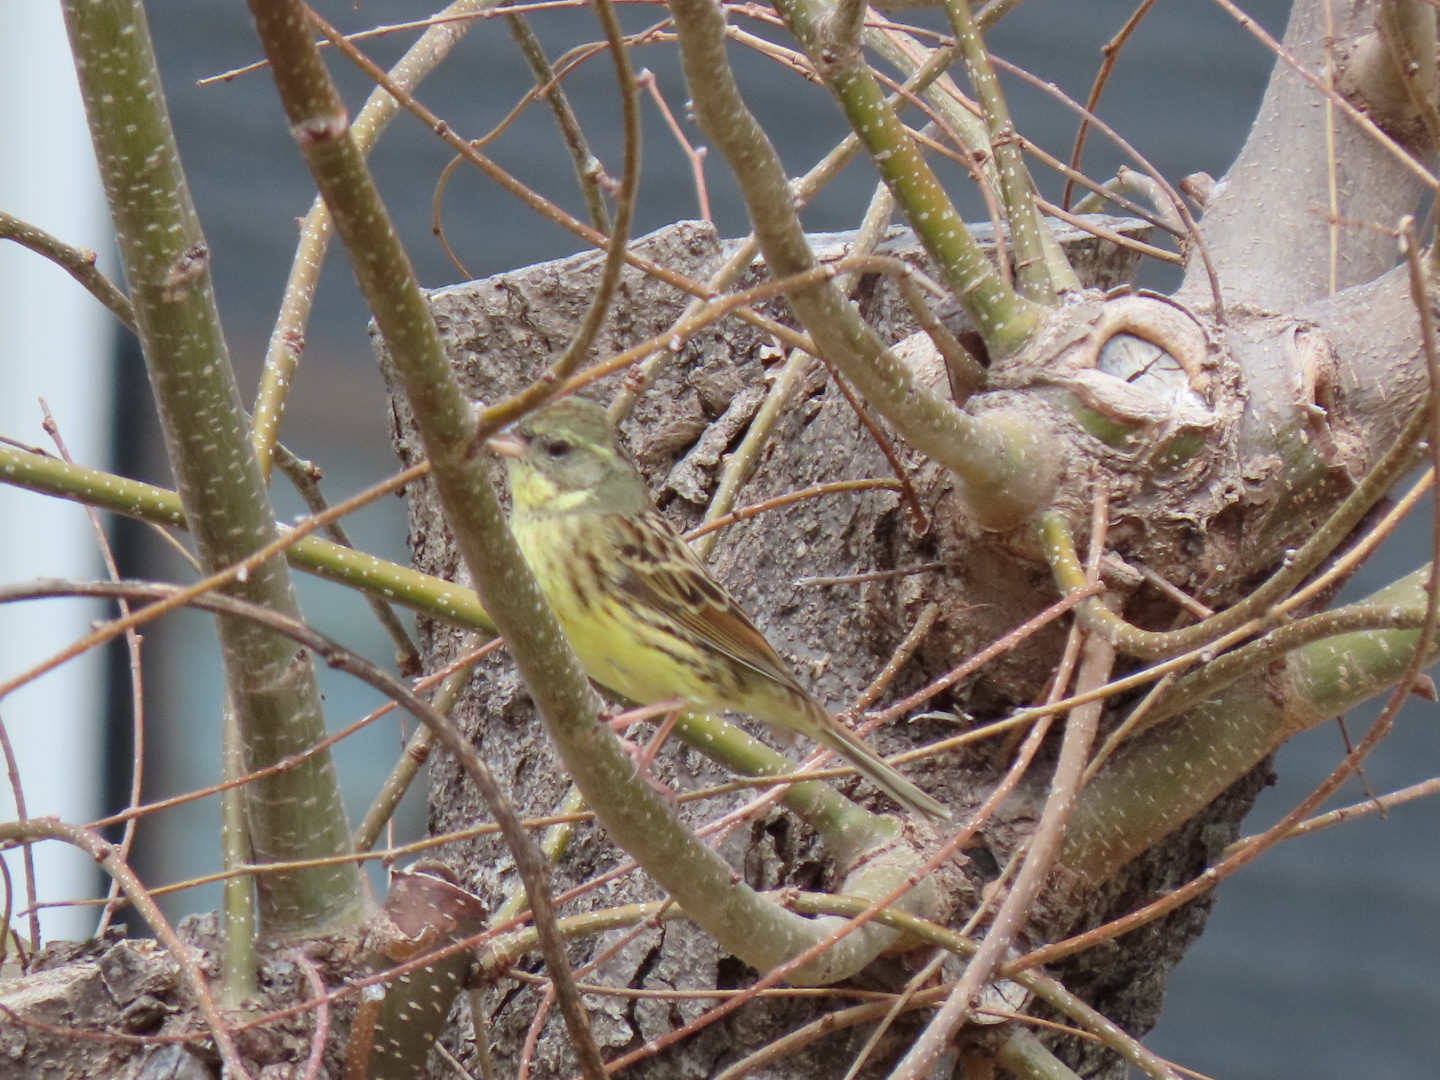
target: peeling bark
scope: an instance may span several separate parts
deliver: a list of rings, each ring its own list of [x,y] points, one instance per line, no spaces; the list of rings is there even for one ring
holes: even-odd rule
[[[895,695],[914,689],[1054,600],[1048,572],[1023,545],[998,545],[949,513],[950,484],[921,464],[921,494],[938,522],[930,536],[912,536],[892,492],[862,492],[797,504],[726,530],[712,565],[782,653],[832,707],[843,707],[881,667],[926,600],[937,600],[947,615],[895,686]],[[696,523],[702,508],[675,493],[704,491],[716,431],[731,430],[734,404],[760,383],[773,349],[749,327],[730,318],[688,343],[624,429],[660,503],[680,527]],[[491,402],[523,385],[563,344],[585,301],[596,259],[582,256],[434,293],[432,305],[471,397]],[[826,480],[886,475],[884,461],[822,369],[814,370],[796,396],[740,505]],[[544,813],[562,799],[566,785],[530,716],[528,701],[503,659],[488,661],[464,700],[460,717],[523,808]],[[743,966],[684,921],[573,945],[576,963],[616,947],[600,971],[608,983],[664,989],[728,987],[749,981]],[[1062,892],[1041,921],[1049,932],[1067,928],[1197,872],[1229,838],[1256,788],[1252,779],[1134,868],[1134,877],[1079,905]],[[1203,902],[1111,954],[1073,966],[1101,1005],[1138,1031],[1152,1023],[1164,974],[1203,924]],[[631,1071],[640,1076],[703,1077],[817,1014],[821,1007],[805,1001],[757,1002]],[[805,829],[781,813],[727,839],[721,850],[756,888],[833,886],[825,855]],[[990,666],[952,701],[983,720],[1035,695],[1049,676],[1060,636],[1052,629]],[[687,1021],[702,1004],[599,998],[593,1015],[602,1047],[616,1055]],[[983,832],[965,872],[973,895],[995,876],[1031,828],[1047,771],[1045,767]],[[599,347],[616,351],[663,330],[684,302],[674,291],[627,273],[622,304]],[[913,767],[918,783],[976,806],[1005,764],[988,748]],[[484,994],[489,1039],[503,1061],[519,1050],[539,1000],[536,990],[503,979]],[[703,225],[678,225],[640,242],[645,254],[699,279],[718,262],[722,248]],[[423,487],[411,492],[412,544],[428,572],[453,573],[456,565],[436,506]],[[503,850],[480,840],[452,853],[470,885],[497,905],[514,883]],[[432,770],[432,830],[441,831],[472,822],[478,810],[454,766],[441,759]],[[556,889],[578,884],[616,866],[623,856],[583,826],[557,869]],[[862,289],[861,309],[890,341],[913,331],[909,310],[879,278]],[[672,746],[656,764],[659,777],[680,791],[722,780],[725,774],[693,751]],[[851,1032],[823,1040],[789,1063],[795,1075],[831,1075],[857,1051],[864,1035]],[[805,587],[799,579],[915,565],[940,560],[944,572],[853,585]],[[871,737],[878,750],[892,752],[955,730],[948,722],[928,719]],[[535,1053],[537,1075],[562,1075],[572,1067],[561,1028],[551,1021]],[[598,907],[656,897],[643,876],[632,875],[585,901]],[[426,629],[427,666],[442,663],[458,648],[454,632],[432,625]],[[871,967],[862,984],[898,986],[914,963],[899,957]],[[901,1052],[914,1022],[900,1023],[867,1075]],[[408,462],[416,452],[403,406],[397,406],[397,445]],[[1125,272],[1102,255],[1100,277]]]

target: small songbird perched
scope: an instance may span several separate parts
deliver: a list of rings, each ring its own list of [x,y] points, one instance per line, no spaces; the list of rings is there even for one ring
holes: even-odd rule
[[[568,641],[591,679],[642,706],[677,699],[702,710],[733,710],[807,736],[846,758],[858,771],[902,806],[940,819],[950,817],[945,808],[895,771],[803,689],[757,628],[653,506],[644,479],[622,448],[604,410],[594,403],[569,397],[525,418],[512,431],[490,440],[489,447],[506,458],[513,501],[511,528]]]

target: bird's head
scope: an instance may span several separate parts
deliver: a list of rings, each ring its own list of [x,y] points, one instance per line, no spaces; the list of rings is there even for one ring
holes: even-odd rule
[[[643,479],[624,451],[603,407],[580,398],[566,398],[522,419],[513,429],[488,441],[489,448],[506,459],[511,489],[517,511],[549,513],[639,513],[649,508],[649,495]]]

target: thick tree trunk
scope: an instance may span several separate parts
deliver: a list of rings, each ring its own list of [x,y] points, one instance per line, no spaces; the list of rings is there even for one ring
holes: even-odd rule
[[[781,652],[834,709],[844,708],[879,671],[928,601],[939,603],[941,618],[890,691],[895,698],[956,664],[1054,601],[1054,586],[1044,565],[1003,548],[954,517],[957,504],[942,473],[912,457],[921,499],[935,524],[918,535],[893,491],[852,492],[794,504],[725,530],[711,564]],[[698,522],[722,453],[736,443],[764,395],[765,372],[778,356],[772,343],[732,317],[690,340],[623,429],[658,501],[681,528]],[[589,297],[597,259],[581,256],[437,292],[431,302],[469,394],[488,403],[523,386],[562,348]],[[757,475],[740,496],[741,506],[824,481],[890,475],[884,458],[824,369],[814,364],[791,403]],[[568,785],[509,665],[501,657],[482,664],[458,716],[523,809],[542,814],[560,804]],[[1194,876],[1232,837],[1260,782],[1252,776],[1101,894],[1050,895],[1041,922],[1049,934],[1089,924]],[[576,964],[603,957],[596,979],[615,986],[702,991],[745,984],[744,967],[687,922],[676,921],[575,944]],[[1128,1030],[1143,1034],[1157,1017],[1165,975],[1204,924],[1204,900],[1070,969],[1072,983]],[[878,733],[871,740],[885,754],[930,741],[1035,699],[1051,674],[1061,637],[1051,628],[995,662],[940,707],[955,708],[954,720],[929,719]],[[831,1003],[800,1000],[756,1002],[632,1070],[665,1078],[705,1077],[827,1009]],[[725,857],[756,887],[828,888],[826,856],[808,831],[782,810],[726,838]],[[664,1034],[703,1011],[707,1002],[616,999],[592,998],[597,1033],[606,1052],[618,1054]],[[974,891],[994,879],[1032,827],[1049,774],[1044,764],[983,832],[965,870]],[[666,330],[685,302],[675,291],[630,273],[600,351],[618,351]],[[914,767],[915,780],[963,809],[979,803],[1007,766],[1004,754],[989,745]],[[541,998],[537,989],[504,978],[483,995],[487,1036],[507,1069],[518,1055]],[[700,280],[718,264],[722,249],[706,226],[678,224],[637,245],[649,257]],[[422,570],[453,576],[458,564],[433,497],[422,487],[411,492],[412,545]],[[497,906],[517,885],[501,845],[477,840],[447,853],[469,884]],[[593,827],[582,827],[556,870],[556,891],[571,888],[619,866],[625,858]],[[431,828],[437,832],[464,827],[482,812],[454,763],[440,759],[433,768]],[[822,1040],[786,1063],[782,1075],[824,1077],[843,1074],[867,1035],[865,1027]],[[661,778],[681,792],[723,781],[728,775],[694,751],[673,743],[656,765]],[[914,330],[909,314],[882,278],[863,283],[861,307],[887,340],[897,341]],[[1129,274],[1128,259],[1115,248],[1071,236],[1072,254],[1087,282],[1108,288]],[[640,871],[576,900],[581,907],[606,907],[660,896]],[[563,1027],[552,1019],[534,1052],[537,1076],[565,1075],[572,1068]],[[937,563],[943,568],[881,581],[810,586],[805,580]],[[437,667],[459,653],[460,634],[434,625],[426,633],[427,667]],[[914,954],[873,965],[863,984],[896,987],[920,961]],[[417,454],[404,404],[396,404],[397,444],[407,463]],[[871,1070],[895,1059],[913,1023],[896,1025]],[[683,809],[696,822],[740,801],[739,794]],[[1087,1048],[1086,1073],[1122,1075],[1117,1062]],[[899,236],[889,247],[913,261],[920,256]],[[619,376],[596,388],[602,398],[618,389]],[[838,254],[842,239],[819,245]]]
[[[1434,150],[1435,12],[1419,0],[1332,8],[1325,0],[1300,0],[1254,132],[1186,246],[1187,278],[1176,297],[1195,315],[1188,332],[1201,338],[1195,368],[1148,361],[1116,373],[1099,354],[1102,326],[1128,302],[1091,293],[1045,313],[1043,341],[1003,350],[971,414],[1034,424],[1036,444],[1055,448],[1056,506],[1083,521],[1095,477],[1113,492],[1110,548],[1118,584],[1137,561],[1219,608],[1234,602],[1306,538],[1378,459],[1430,389],[1420,345],[1410,268],[1394,266],[1393,233],[1431,181],[1414,161]],[[852,491],[797,503],[725,530],[711,564],[808,684],[837,711],[852,703],[931,604],[940,617],[888,690],[892,699],[953,667],[1052,602],[1057,590],[1029,532],[984,532],[972,518],[978,507],[943,469],[897,446],[923,513],[889,490]],[[0,1051],[40,1076],[204,1072],[210,1064],[181,1051],[136,1051],[69,1039],[61,1025],[80,1019],[138,1035],[190,1022],[193,1005],[171,959],[132,943],[103,942],[58,953],[0,1003],[42,1026],[0,1029]],[[724,458],[758,410],[782,351],[750,325],[730,317],[690,338],[624,427],[659,505],[681,527],[698,522]],[[588,254],[436,293],[432,305],[471,396],[489,402],[530,382],[567,344],[592,294],[600,257]],[[1098,882],[1063,862],[1031,916],[1027,933],[1047,941],[1134,909],[1213,864],[1268,774],[1263,760],[1164,840]],[[890,466],[828,372],[815,363],[799,383],[741,506],[830,480],[889,476]],[[1204,925],[1209,896],[1053,972],[1120,1026],[1141,1035],[1155,1022],[1166,975]],[[544,814],[560,804],[570,786],[506,661],[490,659],[474,678],[458,716],[523,810]],[[577,940],[571,952],[609,986],[701,992],[746,984],[753,975],[701,930],[678,920]],[[878,732],[870,740],[887,754],[1005,715],[1041,696],[1054,669],[1062,632],[1053,626],[1017,645],[931,707],[951,710]],[[705,1078],[832,1007],[826,998],[759,1000],[629,1070],[632,1075]],[[836,889],[838,876],[820,842],[780,810],[724,838],[720,849],[742,879],[758,888]],[[1049,781],[1053,746],[977,836],[955,878],[955,926],[973,912],[1032,833]],[[707,998],[590,998],[597,1037],[610,1057],[661,1037],[707,1008]],[[1014,747],[1001,739],[909,767],[963,819],[995,787]],[[686,297],[630,271],[595,352],[606,356],[669,330]],[[482,990],[480,1030],[509,1069],[543,1010],[533,985],[504,974]],[[704,281],[724,249],[708,227],[684,223],[635,245],[657,261]],[[423,481],[412,491],[412,539],[418,564],[430,573],[464,579],[433,493]],[[848,1069],[870,1029],[839,1030],[769,1067],[769,1076],[833,1077]],[[484,839],[448,852],[463,878],[497,907],[519,888],[501,843]],[[556,871],[557,891],[621,868],[626,857],[597,827],[581,825]],[[483,815],[469,781],[443,756],[434,767],[432,827],[438,832],[468,826]],[[280,1034],[248,1037],[241,1053],[283,1071],[306,1054],[315,1023],[308,1015]],[[915,327],[884,278],[861,284],[863,315],[886,342],[899,342]],[[728,772],[675,743],[658,760],[659,776],[680,792],[725,781]],[[1107,245],[1078,241],[1069,252],[1085,283],[1100,290],[1128,279],[1133,268]],[[658,886],[634,870],[568,902],[570,912],[658,898]],[[564,1027],[554,1018],[542,1023],[531,1059],[536,1076],[568,1076],[574,1068]],[[1125,1066],[1089,1042],[1059,1040],[1060,1053],[1084,1076],[1122,1076]],[[893,989],[922,961],[915,953],[878,960],[854,984]],[[1144,592],[1116,588],[1133,623],[1166,626],[1174,611]],[[309,1000],[294,963],[269,956],[265,976],[287,1005]],[[918,1021],[901,1017],[866,1067],[878,1074],[902,1052]],[[457,632],[426,627],[426,666],[434,670],[462,650]],[[402,394],[395,397],[396,441],[408,464],[420,455]],[[681,807],[697,823],[743,801],[733,793]],[[1168,799],[1186,780],[1176,771],[1151,770],[1145,794]],[[1314,73],[1333,71],[1345,102],[1321,98]],[[1202,740],[1184,767],[1202,771],[1219,739]],[[1221,777],[1232,778],[1276,743],[1263,741]],[[924,381],[943,388],[940,367],[913,361]],[[914,569],[913,575],[835,581],[862,572]],[[452,1037],[463,1060],[472,1058],[463,1020]],[[214,953],[214,933],[202,925],[191,936]],[[902,237],[888,251],[921,262]],[[852,780],[840,784],[863,801],[875,795]],[[618,374],[592,391],[607,396],[621,386]],[[985,1040],[978,1020],[961,1038]],[[1111,699],[1109,720],[1131,702]],[[838,256],[843,239],[818,241]]]

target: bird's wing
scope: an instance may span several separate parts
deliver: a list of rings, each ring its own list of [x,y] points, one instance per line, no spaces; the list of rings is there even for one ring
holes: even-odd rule
[[[692,634],[701,645],[711,647],[760,674],[804,695],[794,676],[743,610],[714,578],[665,519],[654,511],[637,518],[616,518],[621,540],[617,545],[621,570],[617,585],[626,594]]]

